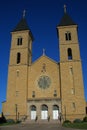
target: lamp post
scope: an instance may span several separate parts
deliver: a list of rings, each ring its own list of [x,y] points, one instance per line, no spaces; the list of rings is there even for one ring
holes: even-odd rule
[[[18,111],[18,120],[19,122],[19,117],[20,113]]]
[[[64,106],[64,107],[65,119],[66,121],[66,106]]]
[[[18,108],[17,104],[15,104],[16,114],[16,123],[17,121],[17,116]]]

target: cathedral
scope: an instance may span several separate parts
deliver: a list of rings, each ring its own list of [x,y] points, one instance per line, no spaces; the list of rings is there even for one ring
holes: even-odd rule
[[[86,104],[85,98],[84,95],[84,89],[82,71],[82,67],[80,53],[78,37],[78,26],[72,19],[68,14],[65,10],[63,17],[62,18],[57,26],[57,33],[59,41],[59,50],[60,60],[61,61],[57,62],[45,55],[44,49],[42,56],[37,59],[36,61],[32,62],[32,44],[34,39],[31,31],[26,21],[25,17],[22,18],[14,29],[12,30],[11,35],[12,36],[11,41],[11,45],[9,61],[8,72],[7,94],[6,101],[2,103],[2,110],[4,114],[7,119],[21,120],[27,122],[36,122],[34,121],[41,122],[58,122],[59,119],[66,120],[83,119],[83,118],[86,114],[85,110]]]

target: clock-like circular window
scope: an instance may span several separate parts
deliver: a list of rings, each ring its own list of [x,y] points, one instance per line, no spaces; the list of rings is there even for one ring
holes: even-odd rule
[[[44,75],[40,77],[38,81],[38,84],[40,88],[44,89],[49,88],[49,87],[51,83],[51,79],[47,76]]]

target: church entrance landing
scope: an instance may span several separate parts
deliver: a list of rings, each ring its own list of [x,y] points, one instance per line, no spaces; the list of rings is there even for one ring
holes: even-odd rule
[[[28,100],[27,105],[27,123],[30,122],[28,123],[35,122],[58,122],[59,118],[59,114],[61,113],[61,106],[60,99],[36,99],[34,100]]]

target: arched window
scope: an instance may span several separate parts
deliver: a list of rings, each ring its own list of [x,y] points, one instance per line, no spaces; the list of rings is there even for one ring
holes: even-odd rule
[[[72,52],[71,48],[68,48],[67,53],[68,51],[68,60],[72,60]]]
[[[59,107],[57,105],[53,105],[53,110],[59,110]]]
[[[22,37],[19,37],[17,40],[17,45],[22,45]]]
[[[76,106],[74,101],[72,104],[72,107],[74,111],[76,107]]]
[[[71,40],[71,33],[70,32],[66,32],[65,34],[65,38],[67,41]]]
[[[19,77],[19,70],[17,70],[16,73],[17,77]]]
[[[87,106],[86,108],[86,115],[87,113]]]
[[[36,111],[36,106],[34,105],[31,106],[31,111]]]
[[[17,64],[19,64],[21,60],[21,55],[18,51],[17,56]]]
[[[32,96],[34,99],[35,95],[35,91],[32,91]]]
[[[45,111],[45,110],[48,111],[48,109],[47,105],[42,105],[42,110]]]

